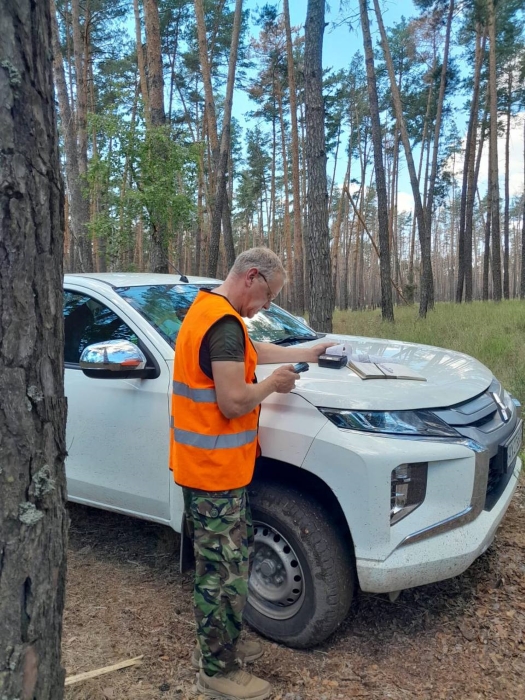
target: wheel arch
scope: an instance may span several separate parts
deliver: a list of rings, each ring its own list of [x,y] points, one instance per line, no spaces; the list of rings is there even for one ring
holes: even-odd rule
[[[314,473],[283,461],[265,457],[259,457],[256,462],[252,486],[256,486],[258,481],[270,481],[298,490],[302,493],[308,495],[318,503],[330,517],[337,528],[348,552],[355,564],[355,554],[353,538],[345,515],[337,497],[327,483]]]

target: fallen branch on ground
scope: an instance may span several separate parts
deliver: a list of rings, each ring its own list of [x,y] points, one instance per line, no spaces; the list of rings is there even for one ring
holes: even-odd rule
[[[141,662],[143,655],[134,658],[119,662],[115,664],[90,671],[67,677],[65,681],[66,686],[86,680],[124,668],[141,664]]]

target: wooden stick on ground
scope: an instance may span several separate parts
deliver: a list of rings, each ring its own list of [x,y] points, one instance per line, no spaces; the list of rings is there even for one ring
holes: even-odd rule
[[[66,686],[99,676],[105,674],[124,668],[141,664],[142,655],[134,658],[119,662],[115,664],[90,671],[67,677],[65,681],[65,686]]]

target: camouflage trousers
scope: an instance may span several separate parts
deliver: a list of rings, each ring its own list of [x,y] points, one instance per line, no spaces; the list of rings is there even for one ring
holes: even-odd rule
[[[235,669],[236,647],[242,626],[242,617],[248,594],[248,584],[250,561],[253,551],[253,527],[246,489],[242,488],[223,492],[206,492],[183,488],[186,518],[193,541],[195,557],[194,608],[197,630],[197,637],[201,652],[201,667],[209,676]]]

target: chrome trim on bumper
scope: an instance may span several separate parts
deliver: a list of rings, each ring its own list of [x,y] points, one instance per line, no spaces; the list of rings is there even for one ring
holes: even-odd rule
[[[489,463],[490,461],[487,450],[475,453],[475,472],[473,490],[472,496],[470,504],[467,508],[460,512],[428,527],[406,536],[397,547],[400,547],[420,541],[451,530],[471,522],[476,519],[483,509],[485,501],[489,470]]]

